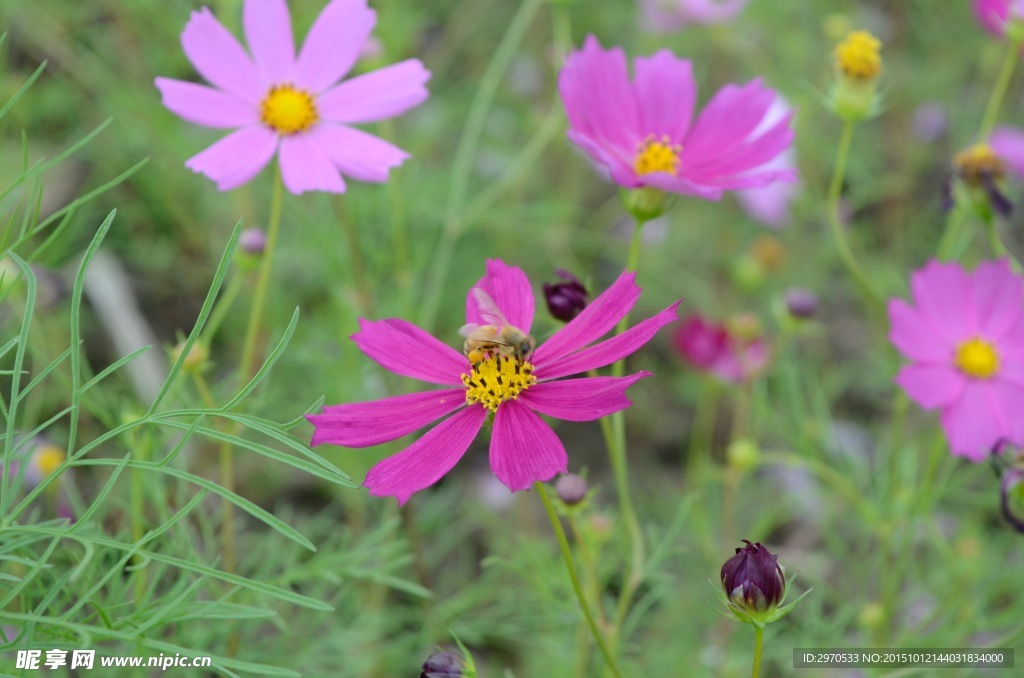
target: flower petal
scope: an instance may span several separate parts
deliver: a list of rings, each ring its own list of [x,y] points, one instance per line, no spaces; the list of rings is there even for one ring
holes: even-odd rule
[[[989,143],[998,156],[1003,159],[1018,178],[1024,178],[1024,130],[1008,126],[1001,126],[996,128],[990,136]]]
[[[533,357],[534,364],[551,363],[594,342],[612,329],[633,307],[641,292],[635,282],[636,274],[632,272],[624,272],[614,283],[583,309],[579,315],[561,328],[536,350]]]
[[[266,93],[267,87],[248,55],[232,34],[215,18],[207,7],[193,12],[181,36],[181,43],[186,56],[203,78],[213,85],[249,103],[257,104]]]
[[[539,380],[548,380],[560,377],[584,372],[610,364],[634,352],[649,341],[658,330],[677,319],[677,309],[681,301],[677,301],[656,315],[641,322],[624,332],[595,345],[572,354],[552,364],[537,365],[534,374]]]
[[[286,136],[282,139],[279,159],[284,186],[293,194],[300,194],[307,191],[322,191],[336,193],[345,193],[345,183],[337,168],[312,135],[299,133]]]
[[[393,117],[403,113],[426,100],[429,94],[425,86],[431,75],[419,60],[410,59],[356,77],[344,82],[324,93],[317,100],[318,110],[325,120],[350,124],[377,121]]]
[[[777,95],[773,90],[763,87],[759,78],[744,85],[727,85],[717,92],[703,109],[683,144],[682,173],[687,174],[690,167],[698,167],[727,153],[745,141],[758,127]]]
[[[510,325],[528,334],[531,328],[534,312],[534,297],[528,278],[519,267],[509,266],[499,259],[488,259],[486,263],[486,274],[474,285],[481,288],[491,297]],[[488,324],[478,307],[477,299],[471,291],[467,294],[466,309],[467,324]]]
[[[333,0],[323,9],[310,30],[301,49],[295,72],[298,85],[314,92],[321,92],[342,78],[352,68],[371,33],[376,21],[376,12],[368,8],[365,0]]]
[[[941,408],[951,405],[961,396],[968,380],[951,364],[944,365],[913,364],[902,367],[895,380],[919,406],[925,409]]]
[[[670,50],[663,49],[648,57],[639,57],[634,60],[636,98],[641,104],[639,112],[641,128],[644,134],[661,138],[666,135],[673,143],[681,143],[688,131],[697,97],[697,87],[693,78],[692,65],[689,60],[677,58]]]
[[[960,399],[945,409],[942,414],[942,425],[947,435],[952,454],[966,457],[976,462],[984,461],[993,447],[1002,440],[1009,439],[1015,443],[1024,443],[1024,440],[1010,438],[1011,429],[1008,425],[1006,406],[1012,407],[1013,416],[1019,418],[1019,411],[1024,408],[1024,392],[1005,403],[998,390],[988,383],[972,381],[967,385]]]
[[[937,332],[953,342],[961,341],[974,335],[978,328],[976,310],[972,293],[973,286],[969,277],[959,265],[932,260],[924,267],[913,274],[911,278],[911,288],[914,299],[924,316],[928,317]]]
[[[158,76],[154,82],[161,93],[163,105],[183,119],[196,124],[214,128],[234,128],[243,127],[257,123],[260,119],[256,107],[220,90],[193,83]]]
[[[406,152],[379,138],[357,129],[329,123],[322,123],[314,127],[308,134],[343,174],[365,182],[387,182],[389,170],[400,165],[409,156]]]
[[[397,374],[437,384],[462,386],[461,374],[469,371],[470,367],[465,357],[415,325],[401,319],[389,319],[374,321],[359,319],[361,331],[350,337],[364,353],[385,368]]]
[[[322,414],[306,415],[315,428],[311,445],[327,443],[349,447],[366,447],[394,440],[415,431],[466,404],[465,391],[461,389],[447,389],[395,396],[371,402],[351,403],[324,407]]]
[[[972,275],[974,300],[979,318],[979,334],[990,340],[999,340],[1019,319],[1024,318],[1024,282],[1014,274],[1008,261],[1004,259],[997,262],[981,262]]]
[[[262,170],[273,156],[277,148],[278,136],[262,125],[254,125],[237,130],[186,161],[185,166],[194,171],[205,175],[215,182],[219,190],[226,191],[246,183]]]
[[[412,494],[435,483],[449,471],[465,453],[480,429],[489,411],[482,407],[467,407],[441,423],[404,450],[380,462],[370,469],[364,482],[373,496],[395,496],[401,506]]]
[[[257,68],[267,84],[283,84],[293,82],[295,75],[295,58],[294,41],[288,7],[285,0],[245,0],[243,12],[243,25],[247,41]]]
[[[940,333],[930,318],[920,310],[911,306],[902,299],[890,299],[888,306],[891,327],[888,339],[901,353],[912,360],[935,363],[949,364],[953,357],[956,343]]]
[[[641,378],[652,376],[649,372],[642,371],[633,375],[622,377],[590,377],[538,383],[530,387],[519,395],[519,400],[541,414],[568,421],[592,421],[629,407],[633,403],[625,395],[626,390]]]
[[[635,177],[630,167],[633,162],[624,163],[621,158],[635,156],[637,144],[643,140],[644,132],[640,128],[640,117],[634,89],[630,82],[626,57],[622,48],[603,49],[595,37],[591,35],[586,38],[582,50],[570,53],[559,76],[559,89],[570,124],[570,139],[577,143],[584,138],[590,142],[586,145],[580,144],[598,162],[606,162],[608,158],[620,158],[609,168],[618,183],[623,175]],[[601,157],[595,156],[591,149],[596,148],[603,150]]]
[[[563,444],[551,428],[526,405],[515,400],[507,400],[499,406],[494,421],[489,457],[492,470],[498,479],[512,491],[527,489],[535,481],[546,481],[558,474],[567,472],[568,458]]]

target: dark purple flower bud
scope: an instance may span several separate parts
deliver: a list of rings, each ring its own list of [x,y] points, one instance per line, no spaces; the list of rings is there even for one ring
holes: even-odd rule
[[[239,240],[239,246],[242,252],[250,255],[257,256],[262,255],[266,246],[266,235],[262,229],[256,228],[246,228],[241,234]]]
[[[584,499],[588,489],[586,480],[580,476],[575,474],[567,474],[561,476],[556,483],[555,487],[558,497],[564,504],[572,506],[578,504]]]
[[[1001,512],[1005,519],[1019,532],[1024,533],[1024,468],[1016,467],[1005,470],[1001,485]]]
[[[786,291],[785,298],[786,308],[791,316],[800,319],[807,319],[813,317],[816,313],[818,309],[818,298],[816,294],[809,290],[801,288],[792,288]]]
[[[565,282],[544,283],[543,288],[548,308],[552,316],[564,322],[569,322],[578,315],[588,304],[588,293],[582,282],[569,272],[558,268],[555,273]]]
[[[743,540],[747,546],[736,549],[736,554],[723,565],[721,572],[721,580],[725,594],[735,606],[751,612],[763,612],[777,606],[783,598],[786,588],[785,576],[778,562],[778,556],[771,553],[761,544]]]
[[[426,660],[422,666],[423,670],[419,678],[461,678],[462,674],[462,664],[461,660],[457,655],[447,652],[440,652],[432,655]]]

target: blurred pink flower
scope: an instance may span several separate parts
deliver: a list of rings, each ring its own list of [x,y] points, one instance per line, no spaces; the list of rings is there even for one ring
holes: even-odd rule
[[[1008,126],[999,126],[994,130],[989,139],[989,144],[994,152],[1006,163],[1006,167],[1020,179],[1024,179],[1024,129]]]
[[[679,30],[690,24],[715,24],[728,22],[740,13],[750,0],[641,0],[642,20],[643,28],[652,32],[663,33]]]
[[[985,460],[991,450],[1002,441],[1020,445],[1024,443],[1024,350],[1024,283],[1005,261],[981,263],[971,274],[956,264],[933,261],[913,274],[910,282],[914,306],[900,299],[891,299],[888,307],[891,324],[890,340],[902,354],[912,361],[897,374],[896,381],[918,405],[926,409],[940,409],[942,422],[952,453],[979,462]]]
[[[754,219],[769,227],[780,228],[789,223],[791,203],[799,191],[799,182],[775,182],[766,186],[738,191],[737,196],[743,209]],[[755,136],[764,133],[773,126],[793,115],[793,108],[779,95],[773,102],[759,125],[754,131]],[[794,167],[796,163],[794,149],[790,146],[758,169],[763,170],[779,170]]]
[[[211,128],[238,129],[186,162],[187,167],[212,179],[222,191],[248,183],[277,153],[284,184],[292,194],[313,190],[341,193],[347,188],[341,174],[363,181],[385,182],[390,169],[401,164],[409,154],[387,142],[348,125],[393,118],[424,101],[428,95],[424,85],[431,75],[418,60],[410,59],[335,85],[351,69],[367,42],[377,16],[364,0],[331,0],[316,20],[296,57],[289,12],[285,0],[245,0],[243,23],[252,58],[206,7],[193,13],[180,38],[187,57],[212,87],[161,77],[154,79],[165,106],[183,119]]]
[[[616,282],[530,354],[518,359],[510,355],[488,354],[477,363],[404,320],[390,319],[375,322],[360,319],[361,330],[352,337],[363,352],[390,371],[448,388],[386,398],[382,400],[325,407],[323,413],[307,417],[315,427],[312,444],[330,443],[350,447],[367,447],[394,440],[454,413],[404,450],[376,464],[364,480],[373,496],[394,496],[403,505],[414,493],[435,483],[458,462],[488,418],[493,419],[489,464],[496,477],[513,492],[567,471],[567,457],[564,445],[538,414],[571,421],[595,420],[630,406],[625,390],[649,372],[641,372],[625,377],[591,377],[557,380],[614,363],[642,347],[660,328],[676,319],[678,302],[620,334],[591,346],[627,315],[641,294],[633,273],[623,273]],[[486,273],[466,298],[467,324],[492,325],[500,315],[501,324],[529,334],[535,310],[531,284],[521,269],[488,259]],[[482,304],[477,288],[493,299],[498,315]]]
[[[1001,37],[1005,35],[1008,21],[1012,18],[1024,19],[1024,0],[971,0],[975,16],[984,29],[997,36]]]
[[[698,315],[691,315],[686,318],[675,334],[676,347],[684,359],[697,370],[708,372],[723,382],[736,384],[743,383],[765,368],[768,362],[769,352],[764,341],[759,339],[744,341],[732,335],[726,326],[713,323]]]
[[[794,169],[763,169],[764,165],[789,147],[794,136],[787,116],[769,129],[755,133],[777,95],[756,80],[742,86],[728,85],[714,95],[691,126],[697,95],[690,61],[676,57],[666,49],[634,60],[635,76],[631,83],[625,54],[621,48],[604,50],[594,36],[588,36],[581,51],[571,53],[559,77],[559,87],[570,124],[569,137],[616,183],[627,188],[650,187],[717,201],[724,191],[757,187],[776,181],[796,181]]]

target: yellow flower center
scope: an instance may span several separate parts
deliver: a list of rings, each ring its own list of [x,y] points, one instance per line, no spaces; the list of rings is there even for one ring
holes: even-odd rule
[[[654,172],[663,172],[673,175],[677,175],[680,163],[681,145],[670,145],[670,140],[666,135],[659,140],[651,136],[639,145],[634,164],[634,169],[637,175],[643,175]]]
[[[517,398],[518,394],[537,381],[532,372],[535,366],[525,361],[521,362],[511,357],[500,354],[495,355],[487,354],[484,359],[474,364],[470,373],[461,375],[462,381],[467,388],[466,397],[467,404],[480,403],[494,413],[498,407],[504,401]]]
[[[988,143],[979,143],[960,152],[954,157],[953,164],[957,175],[967,184],[971,186],[980,186],[987,179],[998,180],[1004,176],[1006,170],[1004,161],[998,156]]]
[[[967,376],[978,379],[989,379],[997,373],[1000,366],[998,353],[992,344],[980,338],[974,338],[963,342],[957,346],[955,357],[955,364],[960,371]]]
[[[867,31],[853,31],[834,49],[834,54],[839,70],[848,77],[859,80],[870,80],[876,78],[882,71],[882,60],[880,54],[881,42]]]
[[[48,476],[55,471],[58,466],[65,460],[65,454],[63,450],[52,445],[48,445],[37,450],[33,456],[33,460],[34,464],[39,471],[42,477]]]
[[[279,134],[288,135],[307,130],[315,124],[319,119],[313,96],[307,92],[289,85],[274,86],[261,104],[261,121]]]

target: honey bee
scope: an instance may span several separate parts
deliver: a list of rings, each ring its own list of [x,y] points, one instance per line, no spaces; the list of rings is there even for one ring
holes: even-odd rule
[[[472,323],[464,325],[458,332],[465,337],[464,352],[471,363],[477,363],[483,360],[487,354],[501,354],[514,358],[519,361],[524,361],[533,353],[536,343],[533,337],[509,324],[489,294],[479,288],[473,288],[472,292],[477,302],[480,313],[488,324],[482,325]]]

